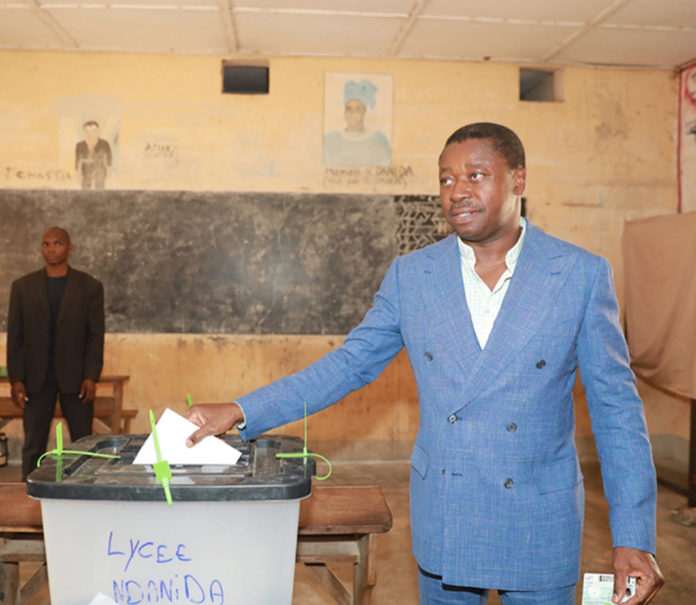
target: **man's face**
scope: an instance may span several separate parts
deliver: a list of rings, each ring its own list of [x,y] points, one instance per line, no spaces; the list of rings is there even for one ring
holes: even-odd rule
[[[524,169],[511,169],[502,155],[495,150],[491,139],[468,139],[445,147],[439,161],[440,199],[445,218],[462,240],[468,243],[489,243],[515,232],[519,227],[520,206],[519,197],[524,192],[526,173]]]
[[[87,142],[91,144],[95,144],[98,140],[99,136],[99,128],[94,125],[88,125],[83,128],[84,137]]]
[[[60,230],[50,229],[43,235],[41,249],[44,260],[48,266],[55,266],[67,263],[68,257],[73,248],[72,244],[69,243],[64,233]]]

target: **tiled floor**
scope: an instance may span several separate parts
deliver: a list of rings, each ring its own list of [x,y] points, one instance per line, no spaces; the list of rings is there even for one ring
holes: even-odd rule
[[[417,605],[417,570],[410,551],[408,508],[408,463],[334,463],[334,472],[328,482],[336,484],[380,484],[393,514],[393,526],[390,532],[377,537],[377,559],[378,581],[372,599],[372,605]],[[658,559],[668,582],[651,605],[676,605],[696,602],[694,595],[696,584],[696,527],[685,527],[671,522],[669,513],[673,509],[685,504],[684,497],[660,486],[658,502]],[[610,572],[610,540],[607,519],[607,508],[602,495],[599,471],[597,464],[584,465],[587,498],[582,563],[582,571]],[[296,576],[293,605],[332,605],[333,602],[308,569],[299,564],[296,569]],[[19,470],[14,464],[0,469],[0,480],[19,480]],[[336,568],[340,577],[349,583],[352,573],[350,566],[343,565]],[[490,604],[499,603],[497,595],[490,597]]]

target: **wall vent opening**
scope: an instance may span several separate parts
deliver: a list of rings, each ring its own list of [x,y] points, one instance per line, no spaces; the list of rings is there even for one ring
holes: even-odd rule
[[[520,68],[519,75],[519,100],[524,101],[551,102],[562,101],[562,72],[559,70],[547,70],[527,68]]]
[[[222,92],[228,94],[268,94],[269,90],[269,68],[267,64],[259,63],[250,64],[226,60],[222,62]]]

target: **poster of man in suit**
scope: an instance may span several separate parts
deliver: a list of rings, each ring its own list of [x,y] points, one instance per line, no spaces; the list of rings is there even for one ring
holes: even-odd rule
[[[82,115],[62,118],[60,124],[60,142],[62,163],[74,176],[75,182],[79,188],[86,190],[103,190],[113,183],[118,161],[120,120],[115,117],[105,117],[95,114],[82,114]]]

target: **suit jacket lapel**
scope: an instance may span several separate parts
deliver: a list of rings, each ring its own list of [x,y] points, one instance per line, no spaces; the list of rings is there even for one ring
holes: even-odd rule
[[[510,285],[486,345],[481,354],[476,359],[474,367],[470,370],[463,397],[457,408],[461,408],[486,389],[506,367],[538,330],[555,304],[556,294],[568,275],[568,260],[550,238],[528,223],[525,239]]]
[[[35,295],[39,305],[36,309],[42,314],[42,318],[35,318],[39,321],[49,322],[50,314],[48,298],[48,287],[47,282],[48,278],[45,269],[38,271],[35,275],[37,276],[33,286],[35,290],[34,297]]]
[[[56,321],[56,325],[60,324],[66,315],[73,306],[70,299],[75,290],[77,277],[73,270],[68,269],[68,272],[64,290],[61,298]]]
[[[430,299],[436,316],[443,320],[437,335],[449,347],[454,349],[454,354],[462,369],[464,375],[469,374],[476,363],[481,351],[474,329],[465,294],[461,271],[461,264],[456,235],[451,235],[444,246],[431,250],[431,266],[425,269],[425,273],[429,273],[427,292],[422,293]]]

